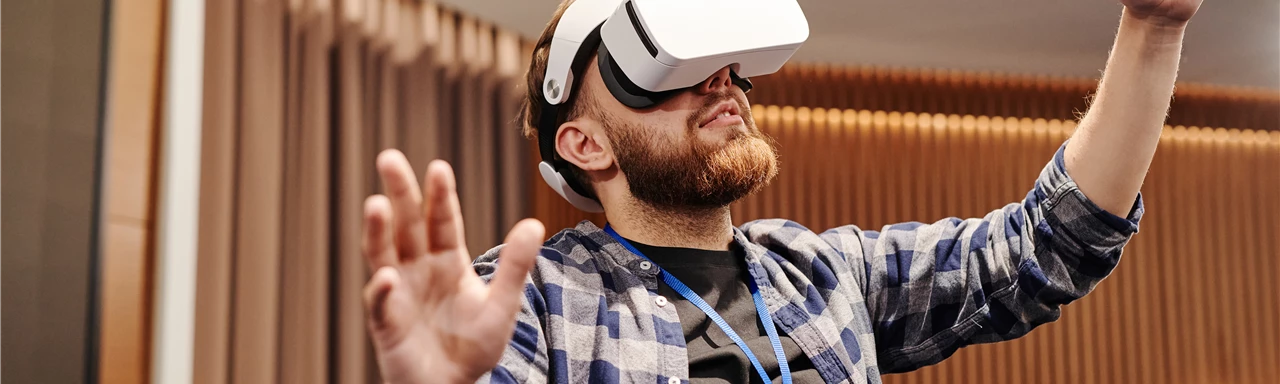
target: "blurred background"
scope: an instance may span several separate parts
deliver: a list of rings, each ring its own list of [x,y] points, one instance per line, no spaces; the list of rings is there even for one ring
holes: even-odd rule
[[[476,255],[498,243],[509,227],[523,217],[540,218],[551,232],[599,217],[577,212],[535,177],[536,148],[517,134],[516,116],[532,44],[557,4],[555,0],[14,0],[3,8],[3,369],[0,380],[13,383],[378,383],[364,326],[359,291],[369,273],[359,255],[361,201],[380,189],[372,166],[378,150],[398,147],[420,172],[430,159],[448,159],[457,172],[469,247]],[[750,97],[758,124],[778,141],[783,169],[772,187],[733,206],[735,222],[782,216],[818,230],[848,223],[871,229],[890,223],[976,216],[1022,198],[1060,143],[1072,133],[1106,60],[1122,9],[1117,1],[937,0],[799,0],[811,22],[811,38],[781,72],[758,79]],[[1063,309],[1063,318],[1016,341],[965,348],[940,365],[884,378],[889,383],[1275,383],[1280,368],[1280,165],[1280,0],[1208,0],[1189,27],[1175,99],[1144,192],[1148,212],[1120,267],[1088,297]]]

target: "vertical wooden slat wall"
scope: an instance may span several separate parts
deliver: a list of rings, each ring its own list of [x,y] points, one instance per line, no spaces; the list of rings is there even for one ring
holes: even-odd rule
[[[430,2],[403,0],[237,0],[207,3],[205,101],[200,238],[198,268],[195,380],[201,383],[279,382],[292,383],[336,382],[359,383],[379,381],[366,332],[360,292],[370,273],[359,255],[363,199],[381,190],[373,161],[382,149],[401,149],[420,176],[430,160],[443,159],[456,166],[470,246],[477,255],[498,242],[515,220],[529,215],[528,183],[506,166],[517,162],[524,169],[527,149],[517,136],[516,115],[526,48],[516,34],[458,14]]]
[[[1089,296],[1064,308],[1062,318],[1012,342],[966,347],[941,364],[905,374],[885,376],[886,383],[1035,383],[1122,382],[1198,383],[1211,382],[1268,383],[1280,376],[1276,363],[1280,355],[1280,291],[1271,280],[1280,270],[1276,250],[1280,245],[1280,132],[1175,126],[1166,128],[1143,190],[1147,213],[1115,272]],[[870,230],[901,221],[931,222],[948,216],[975,217],[1024,197],[1043,166],[1076,128],[1073,121],[782,107],[757,105],[753,108],[759,127],[777,140],[781,159],[780,177],[762,191],[731,206],[736,223],[773,216],[791,219],[816,230],[851,224]],[[587,218],[601,225],[603,218],[578,212],[543,185],[536,187],[535,215],[553,232]]]
[[[839,109],[905,111],[965,115],[1008,116],[1068,120],[1087,109],[1087,97],[1095,91],[1097,79],[1031,75],[1004,74],[937,69],[911,69],[813,63],[789,63],[776,73],[752,79],[756,86],[750,94],[753,103],[768,105],[788,105]],[[1168,124],[1176,125],[1280,130],[1280,92],[1270,89],[1194,84],[1179,84],[1170,110]]]

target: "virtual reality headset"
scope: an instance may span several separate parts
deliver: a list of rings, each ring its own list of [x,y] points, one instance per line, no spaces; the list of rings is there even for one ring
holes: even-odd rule
[[[589,212],[602,212],[603,208],[586,187],[567,175],[572,165],[557,158],[554,141],[559,125],[560,110],[576,87],[575,73],[580,73],[595,53],[601,76],[611,95],[622,104],[635,109],[650,108],[687,89],[696,86],[721,69],[729,67],[733,83],[748,92],[752,86],[748,77],[775,73],[806,40],[809,32],[806,18],[796,0],[575,0],[564,12],[554,32],[542,87],[543,96],[541,117],[538,123],[540,153],[543,161],[539,166],[542,177],[553,189],[577,208]]]

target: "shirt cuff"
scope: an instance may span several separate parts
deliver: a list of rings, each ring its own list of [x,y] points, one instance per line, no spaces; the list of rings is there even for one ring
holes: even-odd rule
[[[1095,239],[1100,241],[1107,238],[1122,237],[1126,238],[1138,232],[1140,220],[1144,212],[1144,204],[1142,194],[1138,194],[1128,213],[1123,218],[1101,208],[1081,191],[1075,181],[1067,174],[1064,157],[1067,142],[1064,142],[1055,153],[1051,162],[1043,171],[1038,181],[1035,193],[1041,201],[1041,207],[1046,214],[1053,217],[1074,231],[1092,234]]]

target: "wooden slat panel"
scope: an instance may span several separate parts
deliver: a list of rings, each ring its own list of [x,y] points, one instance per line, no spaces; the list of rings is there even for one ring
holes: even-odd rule
[[[890,110],[965,115],[1009,116],[1068,120],[1087,110],[1086,96],[1095,92],[1097,79],[965,72],[941,69],[914,69],[836,65],[817,63],[790,63],[774,74],[752,78],[756,85],[750,96],[753,103],[768,105],[787,105],[843,109]],[[1185,84],[1179,84],[1169,114],[1169,123],[1175,125],[1217,126],[1280,131],[1280,94],[1271,89]]]
[[[161,113],[162,43],[164,39],[164,2],[153,0],[124,3],[111,9],[111,51],[108,78],[106,122],[110,134],[105,136],[104,161],[104,224],[101,228],[104,245],[101,249],[100,333],[97,380],[106,383],[147,382],[150,375],[153,261],[155,249],[151,246],[155,230],[155,181],[158,170],[157,140]]]

